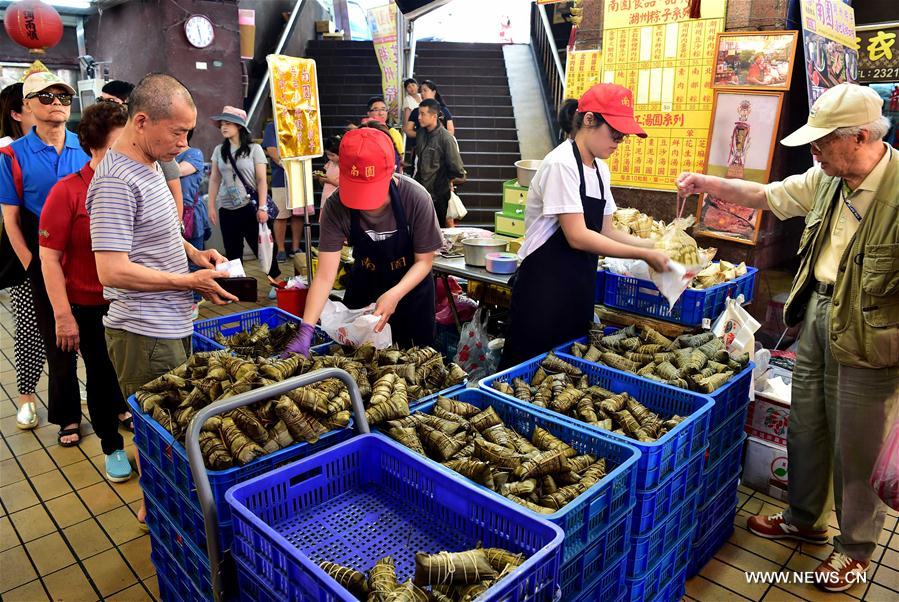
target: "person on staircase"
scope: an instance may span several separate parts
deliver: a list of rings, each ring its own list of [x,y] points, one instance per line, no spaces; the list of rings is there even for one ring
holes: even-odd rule
[[[562,106],[574,116],[562,115],[560,121],[571,123],[575,138],[565,140],[546,156],[531,183],[525,209],[525,241],[519,252],[522,262],[512,280],[512,292],[507,333],[499,369],[503,370],[546,352],[567,341],[584,336],[593,320],[598,255],[645,260],[656,271],[668,271],[668,256],[652,248],[652,242],[629,235],[611,226],[616,207],[611,191],[611,174],[606,162],[627,135],[647,136],[633,116],[634,99],[631,90],[615,84],[596,84],[582,95],[575,108],[571,102]]]
[[[310,287],[300,330],[288,346],[286,351],[308,355],[314,331],[338,272],[341,250],[346,239],[353,248],[354,261],[344,301],[348,308],[359,308],[375,304],[374,315],[381,317],[374,330],[379,333],[389,323],[393,342],[401,347],[433,345],[435,329],[435,287],[431,272],[435,252],[442,247],[442,237],[430,196],[422,186],[407,176],[395,173],[394,147],[389,137],[376,128],[363,127],[349,132],[342,138],[339,149],[339,187],[328,199],[322,212],[319,265]]]
[[[465,181],[467,174],[455,139],[439,121],[440,105],[435,99],[424,99],[419,108],[419,121],[421,127],[417,141],[418,168],[414,176],[415,180],[422,184],[432,197],[439,225],[450,227],[454,225],[446,220],[449,200],[455,184],[460,184]]]

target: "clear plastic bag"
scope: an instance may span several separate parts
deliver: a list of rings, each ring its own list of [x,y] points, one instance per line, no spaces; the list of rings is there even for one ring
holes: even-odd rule
[[[893,509],[899,511],[899,418],[894,423],[884,443],[876,462],[870,478],[870,483],[880,499]]]
[[[328,300],[321,314],[321,327],[330,337],[341,344],[357,347],[365,343],[370,343],[379,350],[388,347],[392,344],[392,333],[390,324],[386,325],[380,333],[373,331],[381,318],[373,315],[375,304],[371,304],[363,308],[351,310],[341,303]]]
[[[480,307],[475,312],[471,321],[463,325],[462,331],[454,360],[469,376],[469,380],[474,381],[487,376],[487,356],[489,340],[483,320],[483,311]]]

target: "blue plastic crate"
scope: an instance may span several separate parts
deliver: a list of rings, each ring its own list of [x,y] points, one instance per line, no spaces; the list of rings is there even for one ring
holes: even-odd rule
[[[182,568],[190,581],[195,591],[207,593],[206,597],[211,597],[212,590],[211,586],[209,562],[205,549],[201,550],[197,548],[195,544],[184,537],[182,533],[173,523],[161,502],[145,491],[145,503],[147,511],[147,524],[150,530],[151,540],[154,548],[161,545],[169,556]]]
[[[603,304],[605,295],[605,277],[606,271],[601,269],[597,269],[597,274],[595,290],[595,296],[594,298],[595,304]]]
[[[450,325],[436,324],[436,333],[434,347],[443,354],[447,362],[451,362],[455,356],[460,338],[460,333],[454,322]]]
[[[746,418],[748,407],[748,403],[737,410],[721,424],[710,428],[709,441],[709,449],[707,459],[707,466],[714,465],[734,444],[742,439],[746,422]]]
[[[150,557],[153,564],[157,571],[157,578],[161,600],[165,602],[208,602],[211,598],[211,592],[204,595],[197,591],[192,582],[184,570],[180,568],[167,552],[159,549],[154,545]]]
[[[661,524],[648,534],[632,537],[628,555],[627,574],[628,578],[638,578],[665,555],[673,549],[676,543],[684,534],[694,531],[696,514],[696,495],[694,494],[670,512]]]
[[[539,515],[525,508],[524,511],[548,520],[562,528],[565,533],[561,562],[565,563],[596,542],[609,536],[610,525],[622,517],[629,518],[634,505],[635,482],[637,466],[640,453],[635,447],[601,436],[597,431],[581,427],[512,403],[501,396],[481,389],[461,389],[445,396],[485,409],[491,405],[506,425],[529,438],[538,425],[573,447],[580,454],[588,453],[607,460],[608,474],[598,483],[553,514]],[[436,404],[436,396],[431,396],[426,403],[416,405],[413,411],[430,413]],[[476,486],[497,495],[493,490],[472,482]]]
[[[204,336],[196,332],[194,332],[192,336],[192,353],[216,351],[224,350],[224,347]]]
[[[627,578],[628,599],[632,602],[670,602],[681,599],[685,584],[687,567],[689,560],[693,535],[691,531],[686,534],[651,568],[638,578]]]
[[[734,477],[731,481],[727,482],[706,504],[697,508],[696,519],[696,528],[693,542],[698,542],[706,537],[710,532],[715,524],[719,523],[722,517],[727,515],[732,521],[736,511],[738,478]]]
[[[702,451],[692,457],[687,465],[678,470],[674,475],[670,475],[663,483],[654,489],[646,490],[637,490],[633,516],[632,535],[637,536],[647,534],[667,519],[670,513],[699,488],[702,483],[703,471],[705,464],[705,451]]]
[[[733,415],[738,409],[747,407],[749,400],[749,389],[752,384],[752,375],[755,363],[750,362],[745,368],[726,383],[708,395],[715,401],[715,406],[711,409],[709,421],[710,429],[714,429],[722,424],[728,417]],[[574,343],[586,344],[589,340],[586,336],[557,347],[554,351],[558,356],[567,361],[572,358],[582,361],[587,361],[572,355],[572,349]],[[617,328],[605,328],[606,333],[612,333],[618,330]],[[602,364],[597,364],[609,369],[616,370]],[[642,377],[637,377],[648,381]]]
[[[669,303],[651,281],[621,275],[606,271],[604,281],[604,295],[601,303],[609,307],[621,309],[628,312],[691,326],[701,326],[704,319],[714,320],[725,308],[726,300],[743,294],[746,303],[752,301],[758,269],[747,266],[747,273],[733,280],[705,289],[686,289],[670,311]]]
[[[698,499],[699,506],[704,506],[726,485],[741,471],[741,464],[744,442],[746,438],[745,432],[714,465],[707,465],[704,471]]]
[[[594,581],[610,566],[626,559],[629,542],[629,521],[627,515],[608,527],[606,531],[598,540],[566,562],[561,563],[560,580],[562,590],[562,600],[568,600],[577,592],[591,589]],[[622,578],[621,586],[625,585]]]
[[[231,488],[225,495],[234,519],[235,537],[231,553],[250,568],[271,593],[285,599],[294,591],[318,600],[355,600],[315,564],[326,559],[364,572],[385,555],[394,555],[400,582],[414,574],[414,551],[459,551],[474,547],[478,542],[487,547],[498,546],[530,556],[522,566],[483,595],[479,600],[550,600],[557,589],[563,531],[554,525],[531,515],[513,503],[491,495],[378,433],[360,436]]]
[[[606,564],[603,568],[603,572],[584,588],[567,594],[563,587],[561,600],[567,602],[590,602],[623,600],[626,593],[625,571],[627,559],[623,557],[613,564]]]
[[[142,461],[146,460],[152,463],[173,488],[190,500],[190,504],[201,514],[195,486],[184,446],[166,430],[141,409],[133,396],[127,399],[133,418],[134,430],[134,442],[139,451]],[[246,465],[219,471],[208,471],[211,490],[217,506],[220,523],[231,523],[230,510],[225,501],[225,492],[233,485],[348,439],[353,436],[354,431],[351,427],[330,431],[313,444],[299,443],[264,456]]]
[[[586,374],[591,385],[598,385],[615,393],[627,392],[650,409],[668,416],[676,414],[687,418],[654,443],[643,443],[624,436],[597,429],[576,419],[545,408],[540,408],[499,392],[491,387],[494,382],[510,382],[518,376],[529,382],[546,354],[542,354],[534,359],[481,380],[478,385],[518,404],[559,418],[570,423],[601,432],[606,436],[628,443],[641,451],[636,482],[637,489],[650,489],[656,487],[690,460],[696,453],[706,448],[707,440],[708,417],[714,403],[710,397],[641,378],[631,374],[573,358],[565,358],[569,363],[577,367]]]
[[[724,498],[732,510],[723,512],[717,521],[707,527],[706,532],[701,538],[697,538],[697,542],[691,546],[691,551],[687,574],[688,578],[698,574],[702,568],[729,539],[734,530],[733,511],[736,506],[736,496],[726,495]]]
[[[226,316],[199,321],[194,323],[194,331],[214,342],[217,334],[228,336],[241,332],[250,331],[255,325],[266,324],[272,329],[288,322],[301,324],[302,320],[294,315],[275,307],[264,307],[259,309],[236,313]],[[332,340],[320,327],[316,326],[313,344],[318,345],[327,343]]]
[[[282,598],[276,596],[267,590],[264,584],[259,581],[254,573],[244,564],[240,562],[236,562],[237,583],[238,593],[237,598],[242,601],[263,602],[285,602],[285,600],[294,601],[309,601],[309,597],[305,597],[299,592],[292,592],[289,596]]]

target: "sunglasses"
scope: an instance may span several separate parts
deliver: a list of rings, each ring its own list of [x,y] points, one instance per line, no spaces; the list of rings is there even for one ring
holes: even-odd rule
[[[51,105],[56,98],[60,103],[64,106],[72,105],[73,95],[68,93],[61,93],[39,92],[28,95],[27,98],[36,98],[44,105]]]
[[[610,136],[613,142],[617,143],[621,143],[628,135],[620,132],[612,127],[607,123],[606,124],[609,130]]]

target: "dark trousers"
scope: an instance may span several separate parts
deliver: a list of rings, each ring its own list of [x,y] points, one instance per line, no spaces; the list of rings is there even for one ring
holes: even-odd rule
[[[108,354],[104,326],[102,321],[108,310],[108,305],[94,306],[80,306],[72,305],[72,311],[79,328],[80,342],[80,352],[85,364],[88,407],[93,428],[100,439],[103,453],[108,455],[124,448],[124,441],[118,429],[119,425],[118,414],[125,403],[119,387],[116,373]]]
[[[77,363],[75,354],[61,350],[57,345],[54,313],[46,289],[39,259],[35,254],[27,271],[32,290],[35,313],[39,330],[44,343],[49,374],[48,397],[48,421],[61,426],[81,422],[80,391],[77,379]]]
[[[225,251],[225,255],[229,260],[242,259],[244,241],[246,241],[254,255],[258,256],[258,247],[259,223],[256,218],[256,212],[252,203],[238,209],[218,209],[219,220]],[[275,258],[273,256],[271,267],[268,275],[275,279],[281,273]]]

